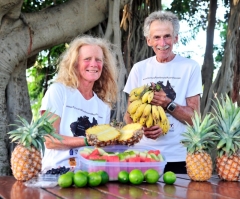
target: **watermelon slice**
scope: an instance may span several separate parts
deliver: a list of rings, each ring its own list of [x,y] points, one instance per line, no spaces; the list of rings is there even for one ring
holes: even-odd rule
[[[90,152],[86,151],[82,150],[84,151],[80,151],[80,154],[83,158],[88,159],[88,158],[90,154]]]

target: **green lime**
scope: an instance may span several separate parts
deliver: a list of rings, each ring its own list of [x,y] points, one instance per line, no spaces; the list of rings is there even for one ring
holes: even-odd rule
[[[73,181],[73,179],[71,175],[65,174],[63,174],[59,176],[58,181],[58,185],[63,188],[70,187],[72,185]]]
[[[97,186],[101,184],[101,181],[102,179],[100,174],[96,172],[93,172],[89,174],[88,177],[88,185],[93,187]]]
[[[103,185],[107,183],[108,181],[109,183],[109,176],[107,172],[102,170],[99,170],[101,171],[96,172],[100,174],[102,179],[101,180],[101,185]]]
[[[66,173],[64,173],[73,177],[74,176],[74,172],[73,171],[69,171]]]
[[[86,186],[88,181],[88,177],[83,173],[82,172],[78,172],[74,174],[73,179],[74,185],[77,187],[82,187]]]
[[[123,170],[119,172],[118,175],[118,181],[122,183],[128,183],[129,181],[129,173],[127,171]]]
[[[89,173],[87,171],[79,170],[75,172],[75,174],[78,173],[82,173],[86,175],[87,177]]]
[[[163,176],[163,179],[166,184],[174,184],[174,183],[176,180],[176,176],[174,172],[170,171],[166,172],[165,172]]]
[[[156,183],[159,179],[160,176],[157,170],[153,169],[148,169],[144,174],[144,178],[146,182],[152,184]]]
[[[133,184],[137,185],[142,183],[144,179],[144,175],[142,171],[138,169],[136,169],[132,170],[129,174],[129,181]]]

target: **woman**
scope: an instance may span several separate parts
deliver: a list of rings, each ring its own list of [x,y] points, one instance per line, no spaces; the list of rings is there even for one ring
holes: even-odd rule
[[[88,145],[85,135],[85,130],[93,125],[110,123],[110,109],[116,101],[117,92],[116,75],[116,63],[111,44],[107,41],[103,39],[90,36],[82,36],[76,38],[72,41],[67,49],[60,58],[57,77],[55,81],[49,88],[42,101],[41,112],[48,110],[52,113],[54,118],[58,117],[54,123],[54,126],[57,133],[61,135],[62,141],[46,138],[45,144],[46,148],[42,163],[42,170],[46,170],[63,166],[68,167],[79,167],[79,164],[77,160],[78,154],[78,148],[84,146]]]

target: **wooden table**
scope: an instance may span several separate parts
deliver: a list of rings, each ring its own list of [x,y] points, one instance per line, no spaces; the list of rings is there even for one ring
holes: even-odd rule
[[[88,199],[114,199],[118,198],[125,199],[123,198],[134,199],[141,198],[146,199],[150,199],[161,198],[166,199],[177,198],[200,199],[223,199],[240,198],[240,182],[227,182],[219,180],[218,176],[214,176],[207,182],[195,182],[191,181],[187,175],[179,174],[178,173],[176,182],[172,185],[165,185],[163,182],[162,177],[157,184],[148,184],[144,183],[138,186],[135,186],[130,184],[124,185],[117,182],[110,182],[105,185],[92,188],[88,187],[84,188],[77,188],[73,187],[69,188],[61,188],[57,186],[53,188],[33,188],[27,187],[21,182],[16,181],[13,176],[4,176],[0,177],[0,198],[9,199],[77,199],[81,198]]]

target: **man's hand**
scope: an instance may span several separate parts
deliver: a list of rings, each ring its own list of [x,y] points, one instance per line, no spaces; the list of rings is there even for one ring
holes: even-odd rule
[[[150,128],[144,127],[143,126],[144,134],[147,138],[154,139],[154,140],[158,138],[158,137],[162,135],[163,131],[162,130],[159,126],[155,125],[156,126],[148,127]]]
[[[161,90],[157,92],[157,91],[154,92],[154,96],[151,102],[151,104],[159,106],[161,106],[165,109],[167,105],[171,102],[171,99],[167,97],[165,92],[161,89]]]

